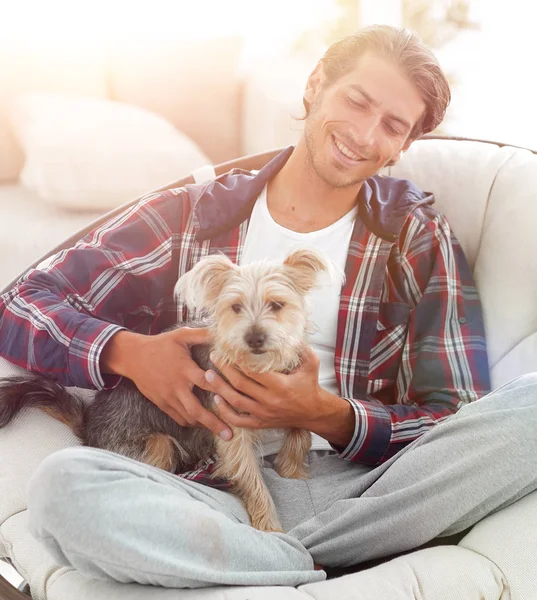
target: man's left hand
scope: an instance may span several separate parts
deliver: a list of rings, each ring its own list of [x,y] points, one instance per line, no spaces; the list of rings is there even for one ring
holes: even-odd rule
[[[320,358],[308,347],[302,356],[302,361],[299,367],[290,374],[271,372],[261,374],[250,372],[244,373],[231,366],[226,366],[215,363],[224,376],[229,380],[229,384],[211,370],[206,373],[206,377],[215,393],[220,418],[229,424],[237,427],[254,429],[281,428],[299,428],[310,429],[309,425],[313,418],[318,418],[323,408],[322,395],[323,389],[318,385]]]

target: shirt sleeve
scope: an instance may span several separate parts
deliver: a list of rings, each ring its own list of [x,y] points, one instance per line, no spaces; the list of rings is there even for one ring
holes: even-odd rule
[[[410,309],[406,332],[404,327],[392,332],[392,341],[387,341],[384,350],[386,357],[390,356],[389,343],[395,351],[399,343],[400,360],[397,366],[394,386],[390,389],[391,398],[379,398],[373,389],[366,400],[347,398],[354,410],[355,424],[353,438],[346,448],[334,447],[344,459],[370,465],[380,464],[456,412],[463,405],[477,399],[490,391],[489,370],[481,305],[469,265],[460,245],[452,233],[446,219],[437,213],[435,217],[424,222],[413,216],[405,230],[406,234],[398,249],[398,271],[401,275],[399,287],[403,286]],[[393,280],[390,285],[395,289],[397,284]]]
[[[29,370],[52,377],[64,385],[100,389],[116,385],[120,377],[101,375],[99,364],[101,352],[110,338],[121,329],[136,329],[137,324],[154,320],[171,296],[177,275],[172,249],[178,238],[183,216],[181,193],[167,191],[149,195],[92,231],[73,247],[59,252],[23,276],[13,288],[0,297],[0,355],[11,362]]]

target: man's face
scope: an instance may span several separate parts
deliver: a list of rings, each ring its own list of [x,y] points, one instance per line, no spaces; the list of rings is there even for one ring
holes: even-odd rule
[[[372,54],[365,54],[358,60],[354,69],[327,86],[322,67],[317,68],[308,81],[305,97],[310,103],[310,111],[305,123],[304,133],[307,150],[314,170],[329,185],[336,188],[353,186],[374,175],[389,162],[407,149],[412,141],[409,136],[412,129],[424,112],[425,105],[416,88],[393,63]]]

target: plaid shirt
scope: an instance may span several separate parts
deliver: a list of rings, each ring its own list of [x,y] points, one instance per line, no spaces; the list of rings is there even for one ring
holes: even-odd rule
[[[355,415],[355,432],[347,447],[333,447],[343,459],[370,465],[381,463],[468,403],[489,392],[490,384],[484,329],[479,299],[467,261],[445,218],[431,207],[432,198],[407,181],[377,176],[365,181],[358,196],[359,209],[350,244],[346,266],[346,280],[341,292],[334,366],[340,395],[352,404]],[[17,365],[53,377],[66,386],[100,389],[117,385],[119,377],[100,374],[99,357],[106,343],[121,327],[147,334],[158,333],[175,322],[190,319],[185,306],[173,300],[173,287],[178,277],[189,270],[203,255],[222,252],[239,263],[253,204],[266,183],[279,171],[293,150],[289,147],[255,175],[238,169],[207,183],[151,194],[89,233],[71,249],[64,250],[24,276],[15,287],[0,297],[0,354]],[[210,479],[211,461],[185,477],[215,486],[225,484]]]

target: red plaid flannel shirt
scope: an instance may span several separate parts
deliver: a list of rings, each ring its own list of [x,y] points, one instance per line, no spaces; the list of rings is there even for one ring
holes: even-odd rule
[[[375,176],[364,183],[358,198],[359,209],[348,253],[345,282],[341,295],[334,367],[341,397],[350,401],[355,413],[355,432],[347,447],[333,447],[343,459],[370,465],[381,463],[468,403],[487,393],[490,387],[488,363],[480,302],[467,261],[445,218],[431,207],[432,198],[407,181]],[[121,327],[147,334],[158,333],[176,321],[189,319],[185,307],[173,299],[174,282],[205,254],[223,252],[236,262],[240,260],[251,209],[264,184],[282,167],[293,149],[289,147],[257,174],[235,170],[208,183],[151,194],[88,234],[72,248],[60,252],[44,265],[25,274],[12,289],[0,297],[0,355],[20,366],[51,377],[68,386],[99,389],[117,384],[118,377],[103,375],[99,369],[99,357],[106,343]],[[210,479],[211,462],[184,476],[213,486],[224,484]]]

